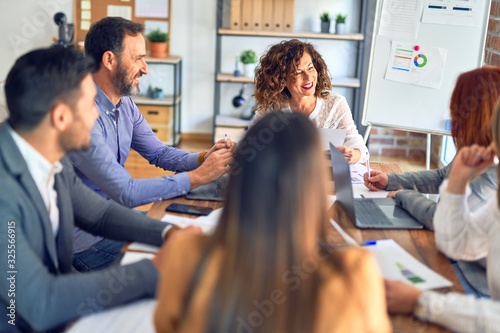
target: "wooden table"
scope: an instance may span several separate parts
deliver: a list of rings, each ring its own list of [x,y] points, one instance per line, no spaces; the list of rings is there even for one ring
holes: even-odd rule
[[[331,217],[335,219],[343,229],[357,241],[370,240],[393,239],[403,248],[417,259],[452,282],[453,287],[440,290],[444,292],[449,291],[464,292],[454,272],[448,259],[437,250],[434,238],[434,232],[427,230],[365,230],[357,229],[352,222],[348,219],[343,210],[336,202],[331,208],[329,212]],[[448,331],[435,325],[421,322],[410,316],[391,316],[394,332],[428,332],[435,333]],[[188,200],[182,197],[156,202],[148,213],[150,217],[160,219],[164,216],[166,207],[172,202],[204,206],[210,207],[215,209],[222,207],[222,202]],[[397,165],[392,163],[372,163],[370,168],[387,172],[402,172],[401,168]],[[339,242],[344,242],[332,227],[332,234],[328,236]]]

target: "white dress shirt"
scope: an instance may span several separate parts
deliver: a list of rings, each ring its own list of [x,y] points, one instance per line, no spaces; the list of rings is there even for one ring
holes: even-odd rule
[[[437,206],[434,219],[436,242],[439,249],[448,256],[456,259],[473,260],[487,255],[487,271],[488,283],[492,299],[477,299],[472,296],[454,293],[442,294],[430,291],[426,291],[420,296],[415,314],[418,318],[440,324],[456,332],[500,332],[500,213],[496,196],[491,198],[490,202],[473,213],[469,210],[467,199],[470,188],[465,195],[451,194],[445,190],[449,181],[445,180],[440,188],[440,201]]]
[[[54,237],[57,236],[59,225],[59,210],[57,204],[57,193],[54,188],[55,175],[63,170],[63,166],[59,161],[53,164],[52,164],[9,126],[8,125],[9,132],[22,155],[40,193],[42,199],[47,209],[49,216]]]

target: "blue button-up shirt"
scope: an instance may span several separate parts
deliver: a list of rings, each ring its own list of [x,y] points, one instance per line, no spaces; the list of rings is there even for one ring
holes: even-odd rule
[[[122,98],[116,107],[97,85],[97,91],[96,104],[100,114],[92,130],[91,145],[90,150],[73,152],[69,154],[77,173],[85,184],[104,197],[112,199],[128,207],[132,207],[185,194],[190,190],[190,183],[188,175],[184,171],[194,170],[198,165],[198,153],[189,153],[166,145],[159,140],[131,98],[127,96]],[[133,179],[124,166],[126,160],[132,147],[150,163],[166,170],[181,172],[175,175],[146,179]],[[79,252],[98,242],[101,238],[95,238],[92,242],[75,239],[75,252]]]

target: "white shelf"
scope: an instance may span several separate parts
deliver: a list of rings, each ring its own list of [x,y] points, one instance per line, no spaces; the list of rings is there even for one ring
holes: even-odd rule
[[[240,83],[254,83],[254,78],[242,76],[236,77],[231,73],[218,72],[217,77],[217,82]],[[360,86],[360,81],[358,78],[350,77],[333,77],[332,80],[332,86],[338,87],[359,88]]]
[[[177,96],[175,103],[174,102],[173,96],[165,96],[164,98],[158,99],[152,99],[148,97],[145,95],[135,95],[131,97],[135,104],[159,105],[173,106],[174,104],[178,104],[181,100],[181,96]]]
[[[164,58],[154,58],[147,56],[146,58],[145,56],[145,61],[149,64],[175,64],[179,63],[182,59],[182,57],[178,56],[171,56]]]
[[[242,30],[238,30],[222,28],[218,28],[218,35],[233,36],[243,36],[266,37],[293,38],[312,39],[344,40],[360,41],[364,40],[364,36],[358,33],[341,35],[326,33],[321,33],[302,31],[289,32],[281,31],[264,31]]]
[[[215,122],[215,126],[222,127],[244,128],[248,127],[251,123],[251,120],[245,120],[240,118],[229,116],[217,115],[216,118]]]

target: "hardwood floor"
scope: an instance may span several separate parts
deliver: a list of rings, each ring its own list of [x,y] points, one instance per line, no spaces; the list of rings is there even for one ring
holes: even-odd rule
[[[135,151],[131,151],[130,155],[125,164],[127,169],[133,178],[151,178],[172,175],[173,173],[151,165]],[[212,144],[210,135],[187,134],[183,134],[183,137],[178,148],[190,152],[199,152],[210,149]],[[405,157],[388,157],[373,155],[371,157],[371,161],[378,162],[395,163],[399,165],[404,172],[425,170],[425,158],[421,159],[417,158],[409,159]],[[136,208],[142,210],[149,210],[152,204],[148,204]]]

